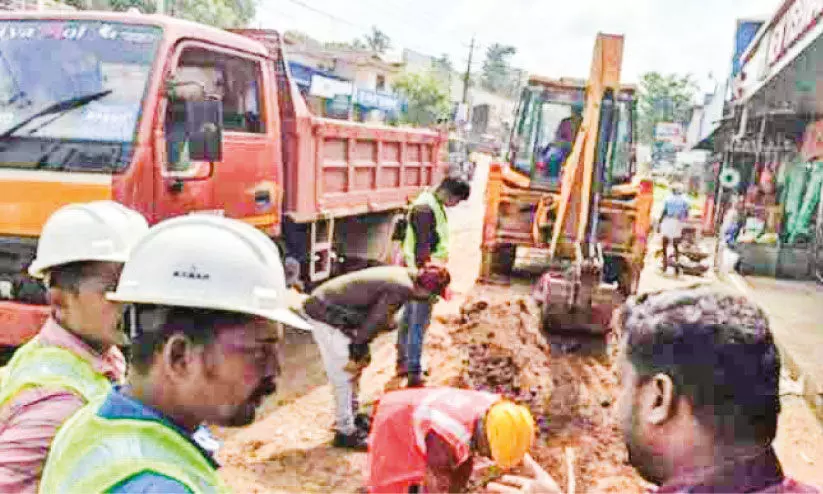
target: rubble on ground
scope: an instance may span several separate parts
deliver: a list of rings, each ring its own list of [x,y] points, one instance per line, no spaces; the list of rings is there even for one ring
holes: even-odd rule
[[[500,393],[517,402],[527,405],[535,417],[540,430],[533,455],[563,487],[567,484],[566,448],[573,449],[575,480],[578,492],[641,492],[647,488],[629,465],[614,407],[617,390],[617,376],[612,364],[613,356],[590,357],[571,355],[550,356],[550,347],[538,330],[539,313],[531,300],[525,297],[503,300],[497,297],[468,299],[457,316],[442,319],[448,336],[432,343],[431,356],[437,360],[431,367],[433,383],[485,390]],[[482,485],[495,476],[495,469],[481,469],[473,479],[472,490],[482,492]],[[436,357],[442,352],[453,360],[458,357],[460,366]]]

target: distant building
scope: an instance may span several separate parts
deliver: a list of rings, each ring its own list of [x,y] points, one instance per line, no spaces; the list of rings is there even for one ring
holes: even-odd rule
[[[402,108],[404,102],[393,93],[391,83],[403,70],[403,63],[390,62],[371,52],[342,47],[327,46],[306,36],[289,32],[284,35],[286,55],[293,76],[314,114],[336,118],[351,118],[358,121],[383,121],[397,117]]]

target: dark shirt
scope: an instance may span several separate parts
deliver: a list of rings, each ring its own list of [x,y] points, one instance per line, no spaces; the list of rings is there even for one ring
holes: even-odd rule
[[[417,243],[415,250],[415,260],[418,268],[430,260],[431,253],[439,242],[439,236],[436,229],[436,219],[433,210],[428,205],[422,204],[414,206],[411,211],[409,219],[409,226],[414,229],[416,235]]]
[[[413,296],[414,284],[409,270],[405,267],[393,266],[380,266],[357,271],[334,278],[317,287],[305,302],[303,308],[309,317],[333,326],[341,331],[355,343],[368,343],[381,331],[389,329],[389,323],[396,311]]]
[[[695,485],[674,480],[662,486],[657,490],[655,494],[676,493],[741,493],[782,494],[795,493],[802,494],[819,492],[816,488],[802,484],[784,476],[780,462],[771,446],[762,454],[753,458],[748,458],[735,463],[713,475],[712,479]]]

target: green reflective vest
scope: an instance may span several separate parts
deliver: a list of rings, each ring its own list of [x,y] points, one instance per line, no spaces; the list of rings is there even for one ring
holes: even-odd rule
[[[40,484],[40,492],[46,494],[88,494],[105,492],[143,472],[152,472],[178,481],[195,494],[229,492],[220,479],[216,470],[200,450],[174,429],[158,421],[120,418],[112,419],[101,417],[98,413],[104,401],[105,397],[94,401],[73,415],[58,432],[53,442]]]
[[[449,236],[449,231],[446,212],[444,206],[440,203],[432,192],[427,190],[421,193],[413,202],[412,207],[419,205],[428,205],[434,213],[435,223],[434,227],[438,237],[438,241],[436,245],[432,247],[431,256],[436,259],[444,261],[448,260]],[[403,246],[403,252],[406,265],[410,267],[416,267],[416,258],[417,236],[411,223],[407,226]]]
[[[36,337],[17,350],[5,369],[0,388],[0,408],[24,389],[31,387],[43,387],[67,389],[81,397],[87,402],[98,397],[106,395],[111,388],[111,383],[106,377],[96,371],[90,362],[67,349],[43,344]]]

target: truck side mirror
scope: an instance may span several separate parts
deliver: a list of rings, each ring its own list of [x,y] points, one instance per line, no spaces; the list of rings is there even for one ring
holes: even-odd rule
[[[221,101],[180,101],[170,102],[173,107],[170,117],[170,127],[167,131],[167,138],[171,149],[179,151],[169,154],[170,165],[180,165],[190,161],[202,161],[213,163],[222,161],[223,106]]]

